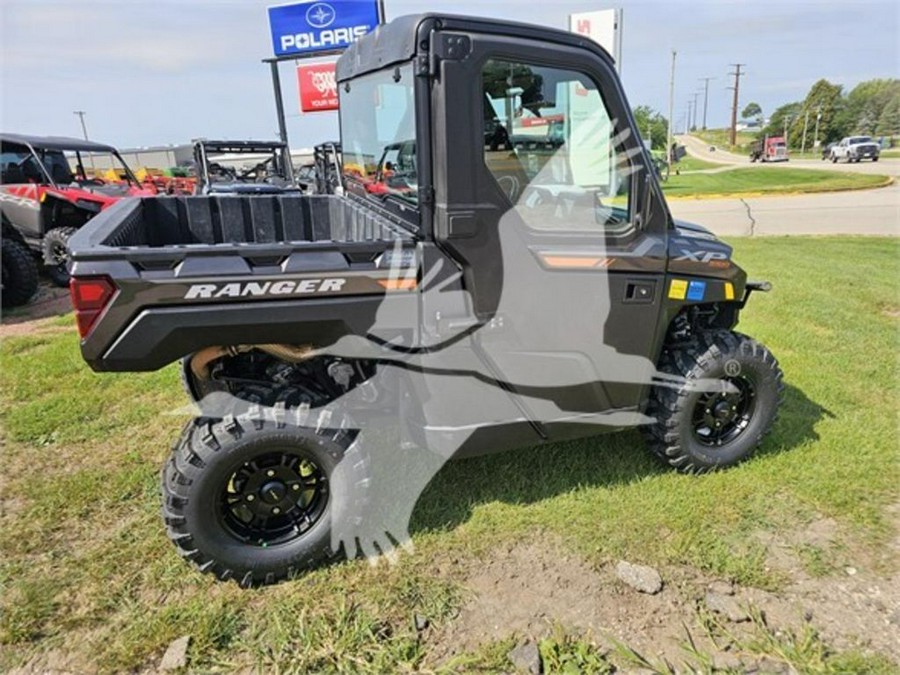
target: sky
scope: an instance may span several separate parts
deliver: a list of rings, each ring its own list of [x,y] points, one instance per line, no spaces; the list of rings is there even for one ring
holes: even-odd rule
[[[196,137],[276,139],[277,123],[269,66],[261,61],[272,55],[265,7],[283,1],[231,0],[82,1],[2,0],[0,7],[0,130],[24,134],[81,136],[81,126],[74,111],[83,109],[90,138],[124,148],[185,143]],[[711,128],[729,124],[733,62],[745,64],[739,106],[755,100],[767,115],[783,103],[802,99],[812,84],[823,77],[848,89],[869,78],[900,77],[900,2],[871,0],[827,2],[808,0],[792,1],[640,0],[596,1],[385,0],[387,18],[426,11],[490,16],[566,29],[568,13],[620,7],[624,10],[622,77],[631,106],[647,105],[667,114],[671,50],[677,50],[674,120],[678,129],[694,93],[702,88],[701,78],[710,77],[707,122]],[[300,114],[293,61],[280,66],[290,145],[299,149],[338,137],[337,113]]]

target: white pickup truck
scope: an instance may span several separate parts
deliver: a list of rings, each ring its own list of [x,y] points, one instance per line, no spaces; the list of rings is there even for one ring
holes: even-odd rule
[[[864,159],[870,159],[874,162],[878,162],[880,151],[880,145],[869,136],[853,136],[845,138],[831,149],[831,161],[835,163],[840,159],[844,160],[848,163],[853,162],[858,162]]]

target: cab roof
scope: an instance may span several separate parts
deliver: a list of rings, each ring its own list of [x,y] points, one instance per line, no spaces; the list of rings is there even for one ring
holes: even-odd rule
[[[377,28],[351,45],[338,60],[336,72],[337,81],[342,81],[395,64],[409,60],[415,56],[421,29],[435,29],[519,37],[590,49],[598,52],[612,65],[613,61],[609,54],[597,43],[588,37],[567,31],[538,25],[486,18],[447,14],[424,13],[422,14],[401,16]]]
[[[7,143],[14,143],[27,145],[33,148],[38,149],[111,153],[117,153],[117,149],[113,146],[75,138],[52,136],[34,136],[10,133],[0,132],[0,141]]]

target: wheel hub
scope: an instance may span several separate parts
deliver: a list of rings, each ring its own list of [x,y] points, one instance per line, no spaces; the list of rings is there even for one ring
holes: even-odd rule
[[[714,405],[712,415],[713,413],[714,418],[720,422],[728,421],[733,415],[733,407],[729,401],[725,400],[721,400]]]
[[[714,447],[721,446],[734,440],[743,433],[749,424],[755,408],[755,389],[752,382],[745,377],[723,378],[730,385],[729,392],[709,393],[701,395],[696,405],[693,417],[693,432],[695,437],[701,444]]]
[[[66,246],[60,243],[55,243],[52,247],[51,252],[52,264],[60,266],[66,265],[68,261],[68,252]]]
[[[284,500],[288,492],[286,486],[280,481],[271,481],[264,484],[260,491],[260,496],[262,500],[271,505],[275,505]]]
[[[231,535],[246,543],[264,546],[285,543],[301,536],[315,524],[324,511],[329,496],[324,472],[311,461],[291,453],[271,453],[243,464],[231,476],[223,493],[220,510],[223,523]]]

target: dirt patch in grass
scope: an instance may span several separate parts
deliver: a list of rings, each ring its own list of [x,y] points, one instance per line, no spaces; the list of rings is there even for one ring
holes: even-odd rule
[[[74,330],[74,319],[71,324],[63,325],[53,319],[64,315],[72,310],[68,289],[58,288],[44,281],[40,286],[35,296],[28,305],[10,310],[4,310],[0,327],[0,340],[9,337],[34,334],[38,332],[60,332]]]
[[[585,636],[608,655],[623,645],[656,664],[683,664],[687,653],[696,650],[718,664],[739,662],[750,668],[754,656],[726,644],[722,632],[751,644],[762,630],[771,636],[817,634],[832,649],[878,653],[900,663],[900,579],[895,575],[884,576],[862,567],[842,566],[823,576],[810,576],[796,550],[798,546],[818,547],[828,552],[840,542],[837,522],[822,517],[797,532],[790,542],[762,535],[770,552],[769,563],[789,578],[779,593],[739,586],[686,567],[661,569],[665,588],[656,595],[645,595],[627,586],[616,577],[613,562],[596,569],[553,538],[542,535],[496,551],[489,560],[473,561],[463,584],[467,598],[458,615],[431,634],[428,647],[430,665],[437,666],[502,641],[542,641],[559,630]],[[711,613],[706,604],[709,591],[726,596],[746,614],[746,620],[734,621]],[[702,617],[721,627],[721,631],[705,631]]]
[[[677,581],[670,580],[671,590],[652,596],[638,593],[618,582],[611,568],[596,570],[578,556],[565,550],[558,541],[543,535],[498,551],[490,560],[473,563],[472,570],[464,584],[469,597],[457,617],[436,633],[429,654],[436,664],[463,652],[475,650],[482,644],[515,635],[539,639],[550,636],[556,624],[599,639],[605,633],[624,640],[639,651],[648,649],[652,655],[678,653],[677,633],[669,620],[678,615],[683,599]]]

